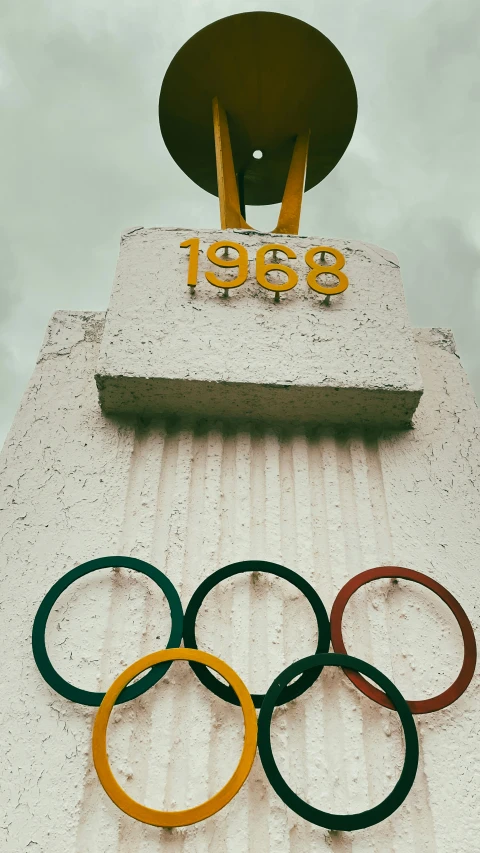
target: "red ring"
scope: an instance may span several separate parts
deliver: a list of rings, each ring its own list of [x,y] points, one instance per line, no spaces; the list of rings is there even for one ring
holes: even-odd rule
[[[331,637],[334,651],[341,654],[348,654],[342,636],[342,619],[346,605],[353,594],[363,585],[380,578],[397,577],[412,581],[428,588],[437,594],[447,605],[456,618],[461,630],[464,642],[464,659],[459,675],[451,686],[442,693],[429,699],[407,702],[411,712],[417,714],[433,712],[445,708],[461,696],[468,686],[474,674],[477,656],[475,636],[470,622],[464,610],[454,597],[441,585],[422,573],[401,567],[385,566],[367,570],[353,577],[339,592],[334,602],[331,613]],[[363,694],[385,707],[395,709],[383,691],[375,687],[359,673],[345,669],[344,672]]]

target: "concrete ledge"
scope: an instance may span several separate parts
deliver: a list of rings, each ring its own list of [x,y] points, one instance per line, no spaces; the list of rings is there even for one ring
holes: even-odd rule
[[[422,393],[422,384],[396,256],[383,249],[358,242],[319,237],[296,237],[244,231],[190,231],[186,229],[138,228],[123,236],[113,293],[107,315],[96,375],[100,403],[105,413],[175,414],[265,421],[374,424],[403,427],[410,423]],[[350,287],[343,293],[332,297],[330,305],[307,285],[305,254],[310,247],[331,246],[343,252]],[[278,262],[292,267],[298,275],[298,284],[275,302],[273,293],[259,286],[255,273],[256,254],[260,246],[273,242],[290,247],[297,257],[289,261],[279,254]],[[248,258],[248,280],[225,297],[222,289],[209,284],[204,275],[208,269],[227,282],[239,270],[214,267],[206,257],[208,245],[227,239],[246,247]],[[199,238],[198,284],[194,290],[186,286],[190,251],[179,244],[192,238]]]
[[[170,414],[203,417],[233,418],[237,420],[260,421],[283,423],[307,423],[355,424],[362,426],[408,427],[423,392],[417,392],[401,389],[380,390],[375,389],[329,388],[310,386],[274,386],[180,379],[129,377],[106,377],[95,375],[103,412],[107,414],[123,412],[127,414]]]

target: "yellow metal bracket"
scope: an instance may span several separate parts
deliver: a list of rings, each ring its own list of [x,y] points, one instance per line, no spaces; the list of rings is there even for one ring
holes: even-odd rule
[[[283,196],[281,208],[277,225],[272,233],[285,234],[298,234],[305,181],[310,133],[310,130],[297,136]]]
[[[242,215],[237,177],[235,170],[227,114],[216,96],[212,101],[218,190],[221,225],[222,229],[235,228],[253,230]],[[272,233],[287,234],[298,234],[305,181],[310,133],[309,130],[297,136],[284,192],[277,226]]]
[[[241,213],[238,187],[233,158],[230,135],[226,113],[216,97],[213,100],[213,117],[215,141],[218,190],[220,206],[221,229],[231,228],[250,229]]]

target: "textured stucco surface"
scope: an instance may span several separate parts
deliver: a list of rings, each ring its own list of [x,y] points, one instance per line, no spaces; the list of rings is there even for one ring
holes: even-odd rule
[[[97,380],[102,408],[107,412],[179,413],[202,416],[206,409],[217,416],[264,420],[341,423],[406,425],[410,422],[421,395],[422,383],[406,308],[397,258],[386,250],[364,243],[319,237],[296,237],[248,232],[154,228],[139,228],[124,234],[97,369]],[[330,306],[306,284],[305,252],[314,245],[330,245],[344,253],[350,285],[344,293],[332,297]],[[299,275],[299,284],[275,302],[273,293],[257,285],[255,277],[256,250],[261,246],[275,241],[295,251],[297,259],[289,261],[279,253],[278,262],[293,266]],[[222,270],[209,263],[205,252],[211,243],[230,238],[248,249],[249,275],[246,282],[225,298],[222,290],[205,281],[204,272],[209,268],[224,281],[237,275],[238,269]],[[193,294],[186,284],[190,250],[180,247],[181,241],[200,236],[198,284]]]
[[[478,678],[456,704],[441,712],[417,719],[422,753],[416,783],[402,808],[384,823],[362,832],[332,834],[307,824],[284,806],[267,784],[258,757],[243,790],[220,814],[197,826],[170,831],[141,826],[119,812],[102,791],[92,766],[89,740],[95,710],[71,704],[52,692],[37,672],[30,650],[30,630],[37,606],[51,584],[73,565],[97,556],[118,552],[150,560],[170,576],[186,605],[197,584],[209,571],[234,560],[256,557],[283,562],[309,578],[330,608],[338,588],[353,574],[377,564],[399,564],[425,571],[447,586],[465,607],[479,636],[478,536],[480,451],[478,412],[448,332],[424,329],[414,334],[426,388],[411,430],[386,433],[341,429],[290,430],[221,423],[102,416],[93,379],[104,315],[60,312],[53,318],[37,366],[0,458],[1,497],[2,749],[0,847],[6,853],[216,853],[311,853],[324,850],[352,853],[471,853],[478,846],[480,801],[478,742],[480,717]],[[226,782],[240,752],[240,712],[208,694],[185,664],[176,664],[157,688],[114,713],[109,738],[113,768],[127,791],[153,806],[178,807],[199,802]],[[397,716],[368,702],[340,673],[330,669],[304,696],[274,714],[274,750],[291,784],[314,804],[337,811],[361,809],[380,800],[393,786],[403,757]],[[48,645],[61,672],[81,687],[103,689],[126,664],[164,644],[170,628],[163,597],[149,582],[125,570],[100,572],[65,592],[49,622]],[[347,648],[389,674],[408,698],[420,698],[446,688],[460,668],[461,635],[445,607],[415,585],[380,581],[353,599],[347,613]],[[233,665],[252,690],[261,691],[286,664],[313,650],[314,624],[305,602],[287,585],[258,576],[228,582],[209,596],[200,614],[198,632],[201,644]]]

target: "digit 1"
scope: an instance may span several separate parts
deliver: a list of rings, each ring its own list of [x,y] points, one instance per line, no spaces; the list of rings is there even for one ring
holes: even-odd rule
[[[198,268],[199,248],[200,238],[192,238],[181,243],[179,247],[184,248],[191,247],[189,262],[187,283],[190,287],[194,287],[197,285],[198,275]]]

